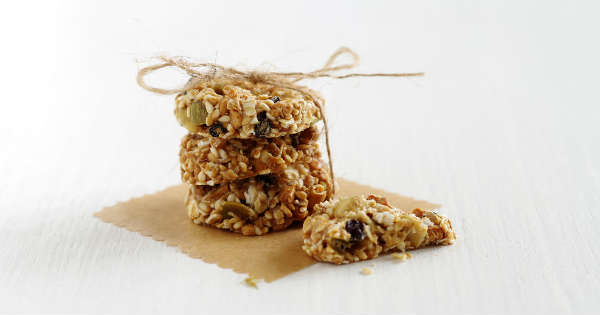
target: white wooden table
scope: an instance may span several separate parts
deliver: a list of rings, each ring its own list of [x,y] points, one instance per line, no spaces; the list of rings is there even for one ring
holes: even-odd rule
[[[112,3],[12,4],[0,20],[3,35],[0,120],[0,312],[17,313],[341,313],[600,313],[600,245],[600,129],[598,1],[561,3],[529,1],[470,3],[433,2],[406,4],[386,2],[348,4],[263,2],[144,2],[133,4],[120,1]],[[386,257],[376,260],[372,276],[359,274],[370,262],[337,267],[321,263],[254,290],[240,284],[245,276],[202,262],[152,239],[103,223],[91,215],[100,208],[179,183],[177,148],[185,131],[174,121],[172,99],[151,94],[135,86],[136,58],[165,53],[195,56],[224,64],[271,67],[281,70],[309,71],[319,67],[338,45],[347,45],[363,56],[360,72],[426,71],[425,79],[320,80],[309,83],[327,97],[336,170],[339,176],[445,205],[443,211],[453,219],[459,238],[455,246],[416,251],[412,260],[399,264]],[[184,79],[178,73],[154,76],[153,82],[174,85]]]

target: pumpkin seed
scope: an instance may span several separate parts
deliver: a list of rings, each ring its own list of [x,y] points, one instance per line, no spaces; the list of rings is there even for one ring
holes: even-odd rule
[[[249,218],[254,216],[254,211],[247,206],[238,202],[228,201],[224,203],[220,212],[222,216],[226,219],[232,218],[234,213],[238,217],[243,220],[247,220]]]
[[[201,100],[197,100],[193,102],[192,101],[190,112],[190,118],[189,116],[191,122],[196,125],[205,125],[206,123],[206,119],[208,115],[206,108],[203,104]]]

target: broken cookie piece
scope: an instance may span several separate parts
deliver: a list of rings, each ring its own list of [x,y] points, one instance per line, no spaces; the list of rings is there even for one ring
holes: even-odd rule
[[[323,202],[315,206],[314,213],[305,220],[303,227],[304,249],[307,254],[319,261],[340,264],[375,258],[383,253],[394,251],[402,251],[433,245],[448,245],[454,243],[456,236],[448,219],[434,212],[417,209],[406,211],[391,207],[384,197],[370,195],[368,196],[355,196]]]

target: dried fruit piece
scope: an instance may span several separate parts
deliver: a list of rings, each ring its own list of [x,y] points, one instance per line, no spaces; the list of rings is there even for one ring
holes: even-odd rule
[[[254,216],[254,211],[247,206],[238,202],[228,201],[223,203],[222,209],[220,212],[222,216],[226,219],[232,218],[234,213],[238,217],[244,220]]]
[[[275,185],[277,181],[275,176],[272,174],[263,174],[265,175],[260,175],[256,176],[258,180],[262,181],[266,186],[271,186]]]
[[[220,123],[215,123],[209,128],[209,132],[212,137],[217,137],[221,134],[223,134],[227,132],[227,129]]]
[[[351,242],[355,242],[363,240],[366,236],[364,232],[364,223],[360,221],[353,219],[346,222],[345,229],[351,236],[350,240]]]
[[[291,141],[291,145],[295,148],[300,144],[299,136],[296,134],[294,134],[290,136]]]
[[[254,129],[255,133],[256,136],[260,137],[264,136],[270,132],[271,128],[271,124],[270,120],[266,117],[266,112],[262,112],[257,115],[257,119],[259,120],[259,123],[255,125]]]
[[[276,103],[280,101],[280,97],[278,96],[274,96],[272,99],[273,102]]]

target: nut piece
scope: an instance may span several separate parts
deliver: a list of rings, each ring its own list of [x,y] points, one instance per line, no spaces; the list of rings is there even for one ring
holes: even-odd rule
[[[335,217],[343,217],[347,211],[349,211],[357,206],[360,202],[361,196],[352,196],[354,197],[343,198],[345,199],[340,199],[336,205],[333,210],[333,213]]]
[[[223,203],[222,209],[220,212],[222,216],[226,219],[234,218],[233,217],[232,213],[243,220],[247,220],[249,218],[254,216],[254,211],[247,206],[238,202],[228,201]]]

